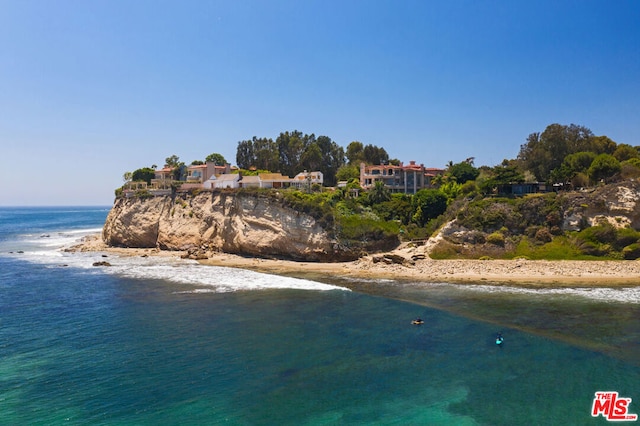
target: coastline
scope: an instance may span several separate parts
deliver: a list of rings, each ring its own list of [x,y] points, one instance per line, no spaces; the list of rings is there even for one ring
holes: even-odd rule
[[[224,253],[214,253],[207,259],[197,260],[201,265],[218,266],[246,269],[270,274],[297,277],[304,277],[310,274],[321,276],[361,279],[384,279],[423,282],[438,282],[464,284],[484,284],[514,286],[533,288],[594,287],[640,287],[640,261],[587,260],[583,261],[568,260],[564,261],[530,260],[519,259],[513,260],[435,260],[427,258],[403,263],[386,263],[374,260],[373,256],[367,256],[352,262],[332,263],[321,263],[247,257]],[[86,237],[79,243],[65,250],[69,251],[102,252],[120,256],[148,256],[181,257],[185,252],[150,249],[107,247],[98,234]],[[424,247],[405,247],[394,251],[393,254],[409,259],[415,254],[424,254]]]

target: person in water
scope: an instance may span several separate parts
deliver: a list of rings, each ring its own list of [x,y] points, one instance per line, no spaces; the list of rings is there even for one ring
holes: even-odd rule
[[[496,339],[495,341],[496,345],[501,345],[503,343],[504,339],[502,335],[502,333],[498,332],[500,333],[497,333]]]

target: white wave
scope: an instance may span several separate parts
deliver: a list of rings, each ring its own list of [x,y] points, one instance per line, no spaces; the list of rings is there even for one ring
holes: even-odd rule
[[[160,258],[136,258],[124,257],[122,258],[110,258],[109,262],[112,266],[101,268],[107,273],[113,273],[121,276],[138,279],[150,279],[167,280],[183,284],[206,286],[220,293],[225,292],[272,289],[289,289],[322,291],[333,290],[349,290],[345,288],[309,280],[273,275],[246,270],[233,268],[209,266],[202,265],[196,262],[182,259]]]
[[[454,288],[461,292],[477,292],[499,294],[503,294],[526,295],[532,297],[565,298],[565,299],[578,297],[593,300],[608,302],[614,302],[640,304],[640,287],[582,287],[560,288],[530,288],[503,286],[479,285],[466,285],[442,283],[428,284],[429,287]]]
[[[14,257],[31,262],[49,265],[53,267],[63,266],[74,267],[92,273],[100,273],[115,274],[126,278],[168,280],[176,283],[200,286],[205,286],[212,291],[221,292],[273,289],[290,289],[324,291],[337,289],[349,292],[347,288],[331,285],[309,280],[285,277],[232,268],[208,266],[202,265],[194,261],[167,257],[128,257],[110,256],[106,259],[102,253],[71,253],[60,250],[76,242],[83,236],[94,234],[101,229],[87,229],[74,231],[53,233],[48,236],[31,237],[21,242],[21,249],[9,254]],[[92,264],[99,261],[108,261],[111,266],[96,267]],[[194,293],[204,292],[201,288],[200,291],[189,290]]]

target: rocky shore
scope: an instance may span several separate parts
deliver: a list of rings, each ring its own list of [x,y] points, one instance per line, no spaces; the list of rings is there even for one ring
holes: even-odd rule
[[[587,287],[640,286],[640,261],[553,261],[517,259],[513,260],[434,260],[425,255],[424,247],[405,246],[391,252],[362,258],[355,261],[333,263],[303,262],[240,256],[223,253],[212,253],[207,258],[197,260],[204,265],[208,265],[240,268],[280,275],[294,276],[312,273],[324,275],[371,279],[391,279],[427,282],[445,282],[475,284],[515,285],[530,287]],[[186,257],[188,252],[151,249],[121,248],[107,247],[98,234],[84,239],[81,243],[66,250],[69,251],[88,251],[109,253],[120,256],[163,256]]]

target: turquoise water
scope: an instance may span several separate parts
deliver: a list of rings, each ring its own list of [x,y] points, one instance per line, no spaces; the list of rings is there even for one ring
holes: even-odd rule
[[[189,263],[162,264],[155,260],[108,258],[114,269],[91,267],[100,254],[66,254],[56,248],[100,227],[106,215],[105,209],[0,209],[0,424],[183,425],[225,424],[242,425],[328,425],[337,424],[458,425],[607,424],[606,420],[589,416],[595,391],[612,390],[632,399],[631,412],[640,413],[640,352],[638,348],[638,305],[633,292],[606,293],[607,303],[581,295],[579,290],[563,294],[529,294],[518,290],[497,292],[488,287],[475,290],[435,283],[348,282],[334,279],[333,285]],[[497,331],[502,331],[506,342],[500,348],[492,341]],[[422,327],[409,324],[418,315],[426,321]]]

